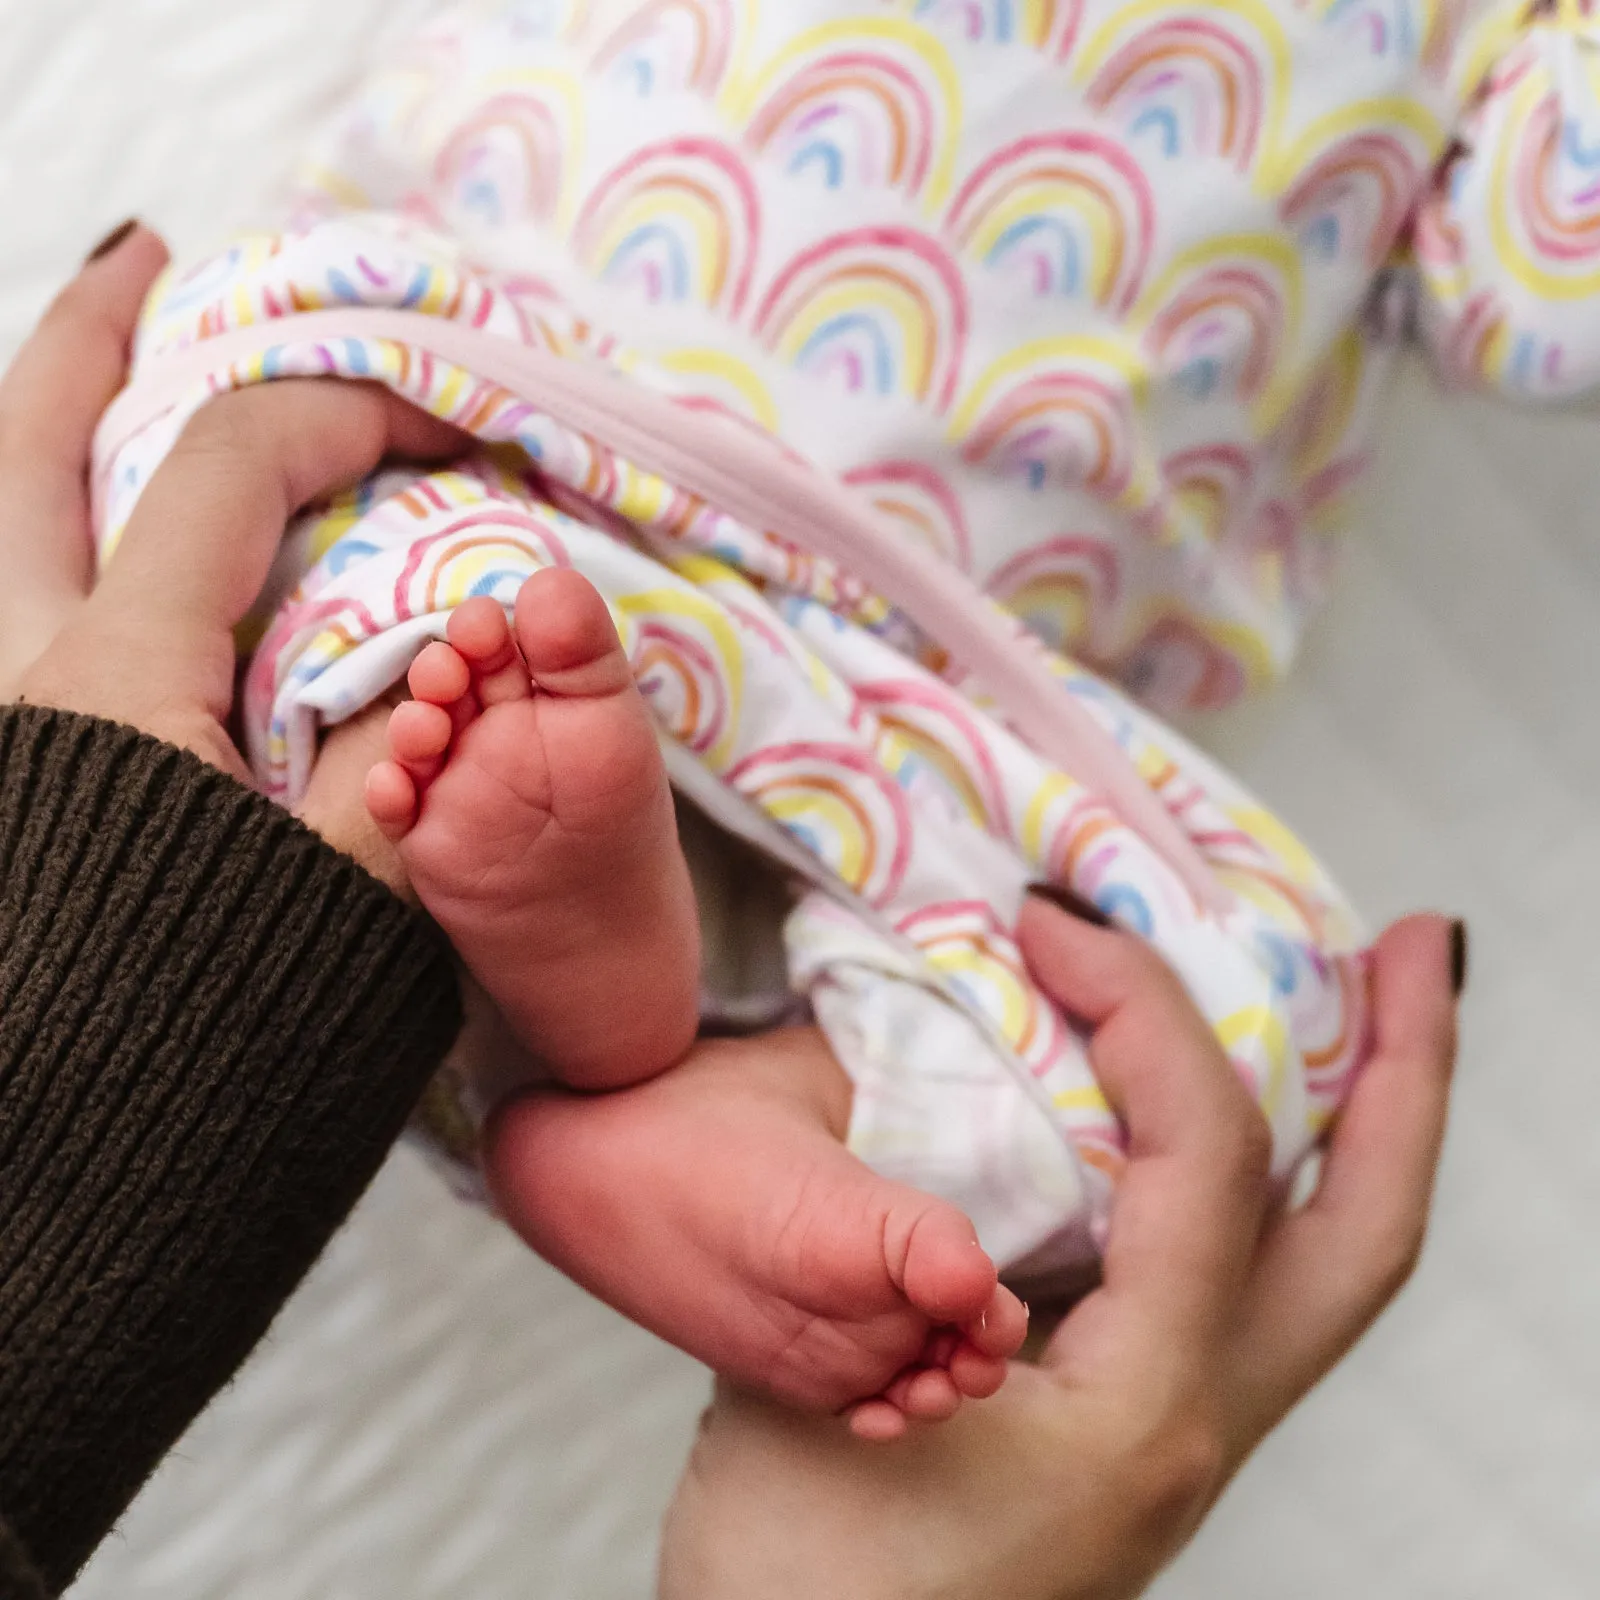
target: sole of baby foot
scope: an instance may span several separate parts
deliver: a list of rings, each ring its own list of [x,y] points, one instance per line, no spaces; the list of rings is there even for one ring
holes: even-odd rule
[[[671,1064],[690,1046],[697,1024],[699,925],[653,725],[601,596],[577,573],[552,568],[530,577],[518,597],[514,632],[499,605],[485,598],[468,601],[449,620],[448,643],[436,642],[419,654],[408,677],[414,699],[395,708],[389,727],[391,757],[369,773],[365,799],[375,822],[395,845],[414,890],[525,1045],[574,1088],[603,1089],[636,1082]]]
[[[966,1217],[940,1201],[878,1177],[845,1149],[816,1088],[819,1073],[840,1073],[819,1033],[803,1028],[750,1040],[703,1041],[685,1063],[645,1085],[599,1098],[533,1095],[504,1106],[491,1127],[489,1170],[502,1215],[533,1248],[612,1306],[731,1379],[806,1409],[853,1413],[852,1425],[863,1438],[893,1438],[912,1420],[936,1421],[997,1390],[1026,1331],[1026,1311],[997,1278]]]

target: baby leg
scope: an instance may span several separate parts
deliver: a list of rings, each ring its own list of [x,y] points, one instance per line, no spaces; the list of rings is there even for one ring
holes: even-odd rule
[[[615,1089],[608,1095],[533,1094],[504,1108],[491,1126],[489,1172],[502,1213],[525,1240],[606,1301],[718,1369],[800,1405],[852,1411],[858,1434],[892,1438],[910,1417],[940,1419],[999,1385],[1026,1320],[958,1210],[875,1175],[843,1149],[850,1086],[815,1029],[750,1040],[706,1041],[668,1074],[693,1032],[699,955],[695,911],[655,739],[601,600],[575,573],[550,571],[532,578],[519,597],[514,640],[498,606],[469,602],[452,619],[449,644],[424,651],[410,675],[417,701],[396,707],[389,734],[396,759],[373,770],[366,797],[416,890],[518,1033],[573,1087]]]
[[[692,891],[678,842],[670,793],[651,722],[602,599],[578,573],[550,568],[531,577],[518,595],[514,633],[496,602],[469,600],[450,618],[448,643],[434,643],[419,655],[409,675],[415,699],[396,707],[390,723],[391,760],[376,765],[367,781],[367,807],[395,846],[415,891],[523,1042],[574,1088],[605,1089],[639,1081],[670,1065],[688,1049],[697,1025],[699,936]]]
[[[998,1279],[967,1218],[951,1206],[875,1174],[844,1149],[850,1086],[817,1029],[804,1027],[747,1039],[702,1041],[683,1064],[645,1084],[600,1097],[533,1093],[504,1107],[491,1125],[487,1157],[491,1185],[505,1219],[546,1258],[611,1305],[735,1380],[807,1409],[852,1410],[852,1426],[863,1438],[895,1438],[909,1417],[938,1420],[998,1387],[1026,1329],[1026,1311]]]
[[[608,1302],[707,1362],[795,1403],[851,1411],[857,1433],[882,1439],[903,1431],[905,1417],[935,1421],[996,1387],[1027,1323],[958,1210],[874,1175],[844,1149],[851,1087],[816,1029],[793,1029],[759,1038],[704,1041],[673,1071],[646,1084],[603,1096],[531,1095],[512,1103],[491,1123],[486,1164],[504,1218],[525,1240]],[[381,716],[364,716],[340,727],[325,745],[307,795],[306,818],[343,842],[369,825],[359,802],[360,778],[384,746]],[[376,829],[357,851],[369,867],[408,894],[404,862]],[[492,1031],[471,1044],[482,1077],[506,1082],[513,1043]]]

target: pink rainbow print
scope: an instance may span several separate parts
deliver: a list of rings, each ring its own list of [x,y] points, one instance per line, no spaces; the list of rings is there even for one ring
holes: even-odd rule
[[[728,69],[735,27],[730,0],[652,0],[627,16],[600,46],[592,62],[594,71],[605,74],[624,74],[643,93],[684,90],[709,98],[716,93]]]
[[[1209,542],[1219,540],[1234,523],[1248,498],[1254,477],[1254,463],[1251,454],[1240,446],[1215,444],[1177,452],[1164,462],[1162,475],[1178,510],[1188,513]]]
[[[1180,374],[1197,399],[1227,389],[1246,401],[1258,398],[1275,372],[1287,331],[1288,313],[1283,288],[1274,275],[1254,261],[1223,259],[1187,275],[1153,318],[1144,336],[1144,347],[1153,367]]]
[[[1035,490],[1049,485],[1081,488],[1101,499],[1117,499],[1131,486],[1134,468],[1134,417],[1132,396],[1123,375],[1096,365],[1066,362],[1016,379],[988,400],[962,444],[963,457],[971,464],[1023,475]]]
[[[856,686],[859,703],[874,713],[879,724],[903,739],[958,797],[967,816],[992,833],[1003,838],[1010,832],[1004,783],[992,749],[966,701],[945,685],[919,677],[894,680],[876,680]]]
[[[1241,173],[1249,170],[1262,140],[1268,91],[1266,75],[1271,69],[1247,37],[1218,14],[1200,12],[1161,19],[1128,38],[1102,63],[1086,89],[1089,106],[1116,118],[1131,134],[1156,138],[1164,155],[1175,158],[1210,156],[1230,161]]]
[[[1056,652],[1071,654],[1083,653],[1095,621],[1116,606],[1119,587],[1119,561],[1114,548],[1101,538],[1062,535],[1029,548],[999,567],[984,584],[987,592],[1007,606],[1035,635]]]
[[[878,511],[901,526],[908,534],[966,571],[971,566],[971,538],[959,495],[933,467],[916,460],[892,460],[855,467],[844,474],[844,482],[863,491]]]
[[[699,756],[711,751],[725,736],[730,712],[728,690],[716,655],[705,643],[686,630],[661,619],[644,618],[635,625],[637,642],[632,663],[639,687],[655,716],[678,743]]]
[[[1084,0],[918,0],[915,13],[922,22],[954,29],[969,42],[1022,43],[1057,61],[1065,60],[1071,51],[1083,13]]]
[[[915,197],[930,185],[954,128],[955,111],[927,53],[938,49],[931,37],[922,36],[914,48],[902,37],[883,37],[863,29],[859,37],[829,37],[781,64],[750,113],[744,137],[751,148],[781,163],[791,173],[817,176],[828,188],[893,188]]]
[[[1139,696],[1154,705],[1202,710],[1218,709],[1236,701],[1248,687],[1248,673],[1239,658],[1211,639],[1186,616],[1175,612],[1155,621],[1129,654],[1129,676],[1137,683]]]
[[[1563,159],[1562,144],[1564,125],[1561,98],[1553,91],[1541,97],[1517,140],[1508,192],[1519,230],[1533,259],[1548,271],[1579,269],[1587,276],[1600,258],[1600,179],[1591,172],[1588,181],[1574,193],[1571,163]]]
[[[738,316],[749,293],[755,253],[760,233],[760,207],[756,190],[737,152],[716,140],[679,137],[635,151],[602,179],[585,202],[574,229],[573,246],[581,262],[605,281],[631,286],[650,302],[690,302]]]
[[[1410,215],[1427,169],[1397,136],[1379,129],[1354,133],[1325,150],[1301,173],[1282,201],[1281,214],[1285,223],[1297,231],[1310,248],[1332,259],[1347,254],[1374,271],[1381,267]]]
[[[547,221],[555,215],[560,200],[566,141],[561,110],[535,91],[504,92],[488,97],[450,133],[433,159],[434,189],[451,197],[466,211],[487,211],[494,222]]]
[[[1065,130],[1022,138],[989,156],[966,180],[949,208],[944,227],[960,249],[993,266],[1022,267],[1034,292],[1085,296],[1118,314],[1125,313],[1138,297],[1149,265],[1155,232],[1155,208],[1148,181],[1129,149],[1115,139],[1089,130]]]
[[[946,410],[954,398],[968,331],[967,295],[959,271],[936,239],[907,228],[865,228],[834,235],[805,250],[782,268],[762,298],[753,322],[757,338],[799,370],[827,377],[854,392],[899,395]]]
[[[737,792],[756,802],[810,850],[822,864],[871,905],[880,906],[894,898],[910,862],[912,820],[908,796],[875,759],[854,745],[796,740],[759,749],[742,758],[724,777]]]

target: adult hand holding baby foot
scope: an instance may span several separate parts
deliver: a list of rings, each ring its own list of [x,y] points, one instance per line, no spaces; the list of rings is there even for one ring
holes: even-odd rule
[[[0,598],[0,696],[86,713],[64,736],[35,712],[0,711],[0,823],[40,813],[37,749],[61,750],[98,716],[167,741],[153,752],[95,734],[116,762],[182,778],[216,815],[205,858],[226,876],[242,843],[285,857],[258,940],[209,940],[203,957],[250,959],[197,985],[181,895],[118,903],[141,914],[113,932],[44,903],[106,840],[68,807],[45,828],[0,828],[8,893],[0,903],[0,1148],[29,1150],[28,1086],[43,1081],[76,1118],[77,1149],[137,1149],[170,1136],[170,1104],[193,1105],[188,1160],[171,1164],[0,1162],[0,1263],[59,1227],[88,1231],[105,1269],[84,1279],[0,1276],[0,1575],[37,1569],[39,1595],[61,1588],[193,1411],[226,1379],[373,1170],[455,1027],[449,962],[395,903],[232,779],[245,769],[224,727],[232,688],[232,624],[253,598],[290,511],[394,451],[452,454],[457,435],[364,386],[284,381],[208,405],[147,491],[107,577],[91,596],[85,470],[94,419],[120,379],[137,306],[165,251],[137,229],[64,295],[0,392],[0,555],[12,580]],[[1398,1281],[1421,1233],[1451,1049],[1444,926],[1416,921],[1388,934],[1377,952],[1379,1051],[1344,1120],[1318,1203],[1300,1217],[1268,1225],[1259,1126],[1210,1037],[1159,965],[1129,941],[1036,912],[1028,934],[1041,981],[1096,1028],[1096,1060],[1134,1135],[1103,1286],[1068,1318],[1039,1368],[1015,1366],[1001,1395],[889,1453],[858,1447],[843,1427],[728,1395],[710,1420],[669,1533],[664,1580],[671,1599],[925,1596],[1045,1600],[1131,1594],[1174,1551],[1254,1443],[1353,1339]],[[680,1296],[654,1308],[669,1333],[770,1377],[766,1355],[801,1353],[795,1398],[830,1404],[893,1372],[930,1322],[974,1320],[982,1334],[991,1273],[951,1272],[951,1243],[973,1248],[953,1217],[857,1174],[843,1160],[832,1068],[798,1035],[700,1046],[679,1069],[601,1101],[592,1127],[570,1121],[578,1097],[521,1100],[494,1123],[488,1161],[511,1219],[554,1254],[581,1248],[552,1209],[589,1190],[619,1207],[615,1232],[573,1267],[620,1303],[642,1283]],[[138,844],[109,851],[113,887],[184,880],[203,911],[213,886],[169,836],[147,853],[138,806],[107,817]],[[701,1157],[714,1111],[745,1188],[674,1190],[661,1113]],[[935,1353],[932,1370],[889,1383],[889,1409],[935,1417],[955,1394],[920,1395],[952,1358]],[[316,975],[299,988],[261,989],[276,960]],[[753,1235],[733,1194],[780,1201]],[[54,855],[40,841],[60,818],[79,831]],[[639,1204],[641,1173],[677,1206]],[[114,1360],[92,1342],[93,1329],[116,1329]],[[211,764],[198,781],[173,744]],[[327,1015],[285,1011],[328,994]],[[220,1008],[202,1017],[185,1008],[191,993]],[[780,1147],[796,1181],[773,1184]],[[772,1274],[771,1239],[794,1246]],[[50,1331],[90,1330],[69,1349]]]
[[[58,298],[0,385],[0,965],[0,1596],[39,1600],[63,1590],[189,1420],[233,1373],[371,1178],[460,1026],[454,963],[437,929],[247,785],[245,766],[226,729],[234,681],[232,626],[254,597],[293,510],[398,452],[435,455],[459,448],[455,433],[368,386],[291,381],[228,397],[201,410],[151,484],[107,576],[94,588],[87,470],[95,422],[122,381],[138,309],[167,252],[151,231],[123,228]]]
[[[232,630],[259,590],[289,515],[306,502],[371,469],[385,453],[453,454],[461,437],[371,386],[286,380],[218,398],[197,414],[141,499],[105,575],[93,590],[86,469],[95,420],[121,380],[136,312],[166,253],[156,237],[137,228],[67,290],[18,361],[0,406],[18,513],[0,536],[27,579],[0,601],[0,694],[101,719],[163,742],[141,757],[170,769],[178,745],[219,771],[211,789],[237,809],[247,770],[227,731],[234,676]],[[767,1073],[727,1081],[727,1057],[708,1045],[666,1083],[646,1085],[589,1124],[601,1138],[588,1175],[633,1158],[616,1122],[643,1108],[657,1167],[666,1233],[613,1285],[583,1271],[582,1244],[558,1240],[553,1203],[516,1210],[524,1235],[662,1331],[747,1378],[766,1376],[789,1398],[834,1409],[885,1390],[859,1414],[863,1432],[896,1433],[906,1415],[933,1419],[994,1388],[1023,1333],[1020,1306],[997,1283],[964,1218],[924,1197],[880,1182],[845,1153],[813,1080],[839,1071],[813,1039],[800,1086],[770,1080],[794,1057],[766,1055]],[[593,920],[596,850],[611,869],[642,839],[644,862],[620,888],[635,912],[658,877],[683,917],[644,919],[676,944],[688,1026],[667,1028],[659,1060],[629,1049],[600,1076],[636,1078],[670,1064],[693,1035],[694,917],[687,884],[674,878],[670,807],[655,745],[602,605],[572,574],[544,573],[534,619],[519,605],[518,670],[533,662],[542,698],[533,703],[526,674],[506,704],[491,705],[484,668],[496,651],[513,659],[505,625],[462,658],[480,715],[453,741],[446,773],[418,773],[417,816],[384,814],[428,901],[444,913],[449,862],[428,854],[430,815],[471,804],[478,777],[519,779],[471,837],[522,845],[544,822],[581,837],[569,908]],[[351,764],[368,765],[368,716],[326,749],[302,815],[397,887],[405,880],[352,799]],[[570,971],[555,985],[547,960],[492,986],[510,1015],[527,1023],[515,1001],[555,992],[569,1009],[583,998]],[[532,727],[547,744],[570,720],[580,760],[554,763],[562,782],[546,796],[515,731]],[[707,1193],[695,1144],[713,1113],[727,1130],[738,1165]],[[558,1045],[571,1079],[592,1087],[596,1071],[542,1014],[529,1027],[547,1051]],[[492,966],[494,926],[478,904],[453,920],[481,968]],[[556,925],[567,851],[539,866],[540,922]],[[551,682],[551,648],[573,644],[604,681]],[[33,724],[24,716],[16,770],[26,784]],[[673,1160],[658,1112],[688,1140]],[[453,635],[470,648],[472,614],[464,607]],[[617,783],[619,763],[599,758],[609,748],[640,781]],[[562,1170],[548,1143],[535,1177]],[[641,1191],[637,1164],[612,1198]],[[552,624],[588,619],[564,644]],[[573,1107],[547,1105],[546,1134]],[[521,962],[529,955],[525,925],[511,941]],[[369,1147],[390,1124],[389,1109],[364,1138]],[[599,1237],[603,1255],[618,1257],[616,1237]],[[285,834],[288,819],[273,815],[266,832]],[[588,799],[581,775],[605,780]],[[599,965],[588,937],[583,966]],[[440,695],[436,684],[407,714]]]
[[[379,768],[374,815],[399,847],[388,859],[354,807],[346,755],[370,762],[358,727],[329,742],[301,814],[391,883],[411,882],[515,1028],[572,1088],[638,1085],[609,1105],[545,1100],[539,1154],[507,1201],[524,1237],[624,1310],[720,1367],[802,1403],[834,1409],[880,1394],[857,1417],[864,1433],[895,1434],[907,1415],[931,1420],[994,1388],[1023,1333],[1021,1312],[958,1212],[879,1180],[847,1154],[814,1095],[755,1071],[728,1082],[726,1056],[709,1046],[660,1083],[637,1083],[672,1065],[694,1039],[697,924],[653,731],[601,599],[574,573],[540,572],[519,600],[515,643],[495,605],[464,606],[450,625],[461,650],[437,643],[412,668],[418,698],[395,715],[398,762]],[[58,495],[40,518],[19,517],[9,536],[34,551],[52,598],[37,660],[12,669],[21,698],[135,726],[246,782],[248,773],[226,730],[234,683],[233,628],[259,592],[289,516],[308,501],[370,470],[385,453],[451,454],[463,439],[373,386],[286,380],[226,395],[202,408],[144,493],[97,588],[87,594],[91,561],[84,470],[95,419],[120,381],[135,313],[166,253],[154,236],[138,229],[68,290],[19,361],[8,391],[19,482],[46,461]],[[631,1167],[588,1211],[643,1194],[628,1221],[656,1218],[658,1234],[560,1225],[582,1183],[555,1181],[580,1140],[583,1179]],[[430,715],[448,735],[431,760],[404,738],[407,724]],[[715,1123],[727,1134],[709,1185],[704,1131]],[[811,1041],[804,1081],[839,1070]],[[634,1033],[616,1025],[610,1001],[626,991]],[[658,1006],[643,1003],[643,973],[664,974]],[[455,686],[423,681],[443,656]],[[383,806],[383,777],[401,785],[400,806]]]
[[[1139,1593],[1189,1539],[1235,1472],[1274,1426],[1351,1347],[1406,1280],[1421,1244],[1446,1116],[1463,945],[1442,917],[1408,917],[1381,936],[1373,954],[1375,1049],[1333,1133],[1318,1191],[1302,1211],[1275,1212],[1265,1124],[1192,1004],[1164,965],[1136,941],[1033,902],[1024,917],[1024,947],[1039,983],[1093,1029],[1092,1061],[1129,1129],[1129,1163],[1119,1187],[1100,1285],[1060,1322],[1037,1367],[1018,1363],[996,1397],[887,1452],[866,1450],[835,1425],[790,1413],[724,1385],[706,1419],[665,1529],[660,1600],[1124,1600]]]

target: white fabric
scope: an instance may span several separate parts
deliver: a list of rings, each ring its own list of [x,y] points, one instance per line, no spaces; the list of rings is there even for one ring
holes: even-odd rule
[[[1386,431],[1375,515],[1357,530],[1299,673],[1282,696],[1200,726],[1205,741],[1315,844],[1373,920],[1431,900],[1472,917],[1475,963],[1457,1105],[1431,1252],[1406,1299],[1249,1468],[1191,1552],[1155,1590],[1166,1600],[1591,1600],[1600,1552],[1600,1272],[1593,1243],[1600,1194],[1595,907],[1600,897],[1600,718],[1596,716],[1600,466],[1593,420],[1520,417],[1483,402],[1438,403],[1412,374]],[[638,1600],[647,1590],[654,1533],[705,1391],[703,1372],[573,1291],[485,1220],[441,1199],[432,1178],[411,1157],[397,1159],[241,1380],[192,1433],[74,1593],[81,1600]],[[8,354],[73,261],[115,220],[137,208],[195,250],[250,217],[317,106],[356,72],[376,22],[424,9],[390,0],[286,0],[245,8],[197,0],[0,0],[0,353]]]

